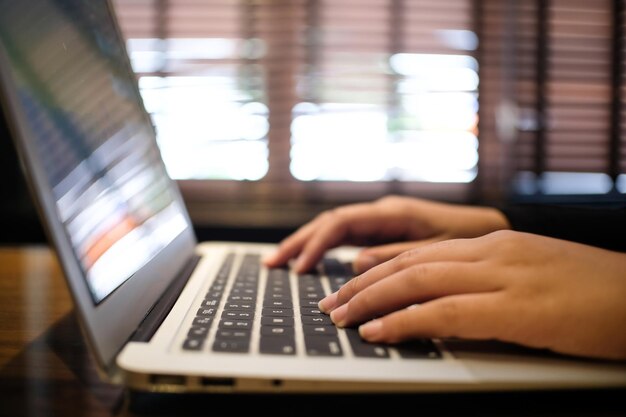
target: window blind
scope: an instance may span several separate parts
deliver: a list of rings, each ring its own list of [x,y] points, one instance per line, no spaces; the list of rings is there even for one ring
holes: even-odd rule
[[[301,180],[323,180],[469,182],[475,178],[477,150],[476,127],[478,75],[478,64],[473,55],[477,42],[473,29],[471,2],[467,0],[421,1],[358,0],[324,1],[309,2],[313,9],[308,22],[307,65],[300,95],[302,101],[296,106],[292,128],[292,173]]]
[[[276,0],[268,3],[248,0],[114,0],[145,99],[160,133],[160,144],[172,173],[176,178],[257,180],[272,184],[268,189],[289,199],[312,190],[319,199],[320,182],[354,181],[349,189],[361,189],[362,182],[386,185],[358,195],[362,198],[380,193],[408,190],[397,184],[470,184],[479,200],[502,200],[512,191],[523,194],[568,193],[613,193],[626,191],[626,155],[624,94],[624,0],[440,0]],[[461,196],[468,188],[453,188]]]
[[[137,74],[144,102],[154,121],[162,153],[171,175],[176,178],[199,178],[253,180],[263,177],[267,171],[268,103],[266,81],[259,63],[266,49],[261,37],[264,27],[258,23],[262,8],[250,2],[223,0],[206,1],[198,0],[121,0],[114,3],[122,32],[126,38],[133,68]]]
[[[118,0],[114,3],[148,109],[158,129],[160,143],[169,170],[177,178],[291,181],[413,181],[469,183],[476,177],[477,147],[476,131],[478,66],[473,53],[476,48],[471,0],[444,0],[436,2],[421,0],[278,0],[270,2],[239,0]]]
[[[623,0],[577,1],[551,0],[537,0],[525,2],[508,2],[490,1],[482,2],[481,21],[481,155],[483,188],[497,194],[507,192],[513,182],[515,191],[522,194],[607,194],[626,191],[620,184],[625,170],[624,112],[623,108],[624,32]]]

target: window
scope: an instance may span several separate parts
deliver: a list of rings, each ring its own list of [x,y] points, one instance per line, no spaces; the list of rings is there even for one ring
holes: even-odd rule
[[[309,2],[305,33],[310,47],[304,49],[306,66],[298,83],[298,102],[295,107],[291,129],[291,174],[302,181],[313,180],[470,182],[475,178],[478,146],[476,135],[477,113],[478,63],[472,55],[477,46],[476,36],[472,30],[471,2],[466,0],[427,1],[335,0]]]
[[[514,193],[525,195],[568,194],[613,194],[626,192],[626,154],[624,94],[624,0],[531,0],[523,2],[492,0],[216,0],[114,0],[115,6],[145,101],[157,128],[158,138],[168,169],[181,185],[193,218],[199,222],[299,223],[329,205],[374,198],[389,193],[417,194],[423,197],[462,201],[500,202]]]
[[[341,202],[374,197],[385,193],[419,191],[427,195],[464,200],[477,173],[478,63],[474,55],[479,43],[475,35],[472,0],[279,0],[265,3],[245,0],[119,0],[114,3],[147,109],[152,114],[164,158],[170,174],[179,180],[189,200],[203,200],[208,193],[236,200],[309,201]]]
[[[192,1],[124,0],[116,3],[121,26],[125,34],[132,65],[139,78],[139,84],[146,107],[151,114],[157,130],[159,144],[170,175],[178,179],[213,179],[258,180],[268,172],[268,109],[262,70],[259,63],[266,48],[255,29],[253,7],[237,1]]]
[[[540,0],[524,2],[505,2],[490,0],[481,2],[481,53],[481,172],[485,193],[507,193],[512,182],[514,193],[531,196],[560,195],[616,195],[625,191],[623,186],[626,169],[626,152],[624,94],[624,0],[575,1],[561,0]]]

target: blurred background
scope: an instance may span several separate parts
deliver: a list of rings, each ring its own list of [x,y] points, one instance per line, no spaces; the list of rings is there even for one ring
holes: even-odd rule
[[[370,200],[389,194],[402,194],[459,203],[498,205],[514,202],[573,204],[610,204],[626,201],[626,87],[625,0],[113,0],[113,4],[146,107],[157,130],[159,144],[170,175],[178,181],[200,239],[276,241],[323,209],[353,202]],[[45,241],[3,120],[0,129],[0,240],[7,242]]]

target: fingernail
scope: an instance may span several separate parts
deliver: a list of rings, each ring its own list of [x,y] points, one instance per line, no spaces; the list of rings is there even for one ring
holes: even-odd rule
[[[338,296],[337,292],[335,292],[322,299],[318,304],[319,309],[324,313],[328,314],[331,311],[336,307],[337,303]]]
[[[330,314],[331,319],[336,326],[340,327],[344,327],[347,314],[348,304],[344,304],[339,307],[333,310]]]
[[[374,267],[379,263],[378,259],[370,255],[364,255],[357,257],[355,264],[357,274],[358,273],[362,273]]]
[[[382,329],[382,321],[378,319],[374,319],[364,324],[359,327],[359,333],[362,338],[367,340],[376,339],[379,335]]]
[[[277,254],[276,252],[272,252],[274,253],[267,254],[262,258],[262,262],[265,264],[271,264],[275,261]]]

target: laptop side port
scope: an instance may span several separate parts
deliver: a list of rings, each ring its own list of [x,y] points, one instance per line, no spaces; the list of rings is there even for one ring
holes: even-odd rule
[[[181,386],[179,387],[185,386],[186,382],[186,376],[176,375],[156,374],[150,376],[150,384],[157,386],[169,386],[176,387]]]
[[[200,384],[205,387],[235,387],[235,378],[217,377],[202,377],[200,380]]]

